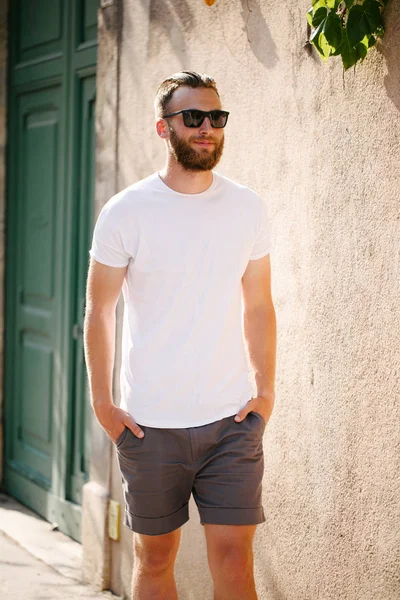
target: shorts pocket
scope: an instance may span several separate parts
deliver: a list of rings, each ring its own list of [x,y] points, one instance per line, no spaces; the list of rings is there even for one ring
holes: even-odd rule
[[[125,439],[127,435],[128,429],[129,428],[125,426],[124,430],[122,432],[115,441],[115,446],[116,444],[117,448],[121,446]]]
[[[261,414],[261,413],[255,411],[251,411],[251,414],[255,415],[264,425],[265,426],[266,426],[266,422],[264,418]]]

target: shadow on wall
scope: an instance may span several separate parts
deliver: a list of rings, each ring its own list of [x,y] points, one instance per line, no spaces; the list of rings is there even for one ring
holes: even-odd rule
[[[142,5],[149,15],[149,21],[153,30],[149,39],[148,58],[161,53],[163,40],[166,36],[170,41],[172,49],[183,68],[187,60],[187,48],[184,34],[191,32],[196,24],[196,16],[186,0],[145,0],[141,0]],[[241,15],[243,22],[242,33],[228,45],[233,44],[243,36],[247,36],[248,47],[260,63],[270,70],[279,62],[276,47],[262,13],[259,0],[240,0],[242,8]],[[219,24],[223,32],[224,22],[224,12],[229,10],[229,2],[215,5],[211,10],[215,10],[215,15],[218,15]],[[157,32],[162,32],[161,37],[153,34]]]
[[[248,47],[260,63],[268,69],[273,69],[279,60],[276,50],[276,45],[273,40],[268,27],[267,23],[264,18],[261,10],[259,0],[241,0],[242,9],[243,29],[249,43]]]
[[[160,54],[165,37],[169,39],[171,48],[182,66],[187,59],[185,38],[185,34],[192,30],[194,22],[194,16],[186,0],[181,0],[177,3],[176,0],[141,0],[143,7],[148,11],[149,23],[152,28],[152,34],[149,38],[148,53],[148,58]]]
[[[388,96],[399,111],[400,109],[400,38],[399,34],[400,30],[400,9],[399,5],[393,2],[389,3],[383,16],[385,28],[385,32],[384,36],[380,42],[380,46],[379,50],[385,58],[388,72],[384,79],[384,83]]]

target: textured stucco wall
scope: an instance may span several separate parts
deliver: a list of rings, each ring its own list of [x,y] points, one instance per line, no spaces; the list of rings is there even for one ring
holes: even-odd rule
[[[268,521],[257,530],[255,545],[255,566],[259,597],[263,600],[392,600],[400,597],[400,507],[399,398],[400,380],[399,315],[400,211],[399,206],[400,6],[392,0],[385,11],[386,36],[355,71],[347,71],[343,82],[340,58],[325,64],[313,53],[310,57],[305,50],[307,0],[282,2],[267,0],[217,0],[212,8],[200,0],[124,0],[120,85],[118,165],[120,189],[163,166],[164,146],[155,134],[152,103],[157,84],[170,73],[185,68],[208,72],[216,78],[225,108],[231,111],[224,157],[218,169],[255,189],[267,199],[273,230],[273,288],[278,324],[277,404],[265,434],[264,501]],[[177,564],[177,578],[181,599],[200,600],[211,596],[202,529],[192,503],[192,519],[183,529],[183,540]],[[113,552],[113,583],[127,594],[130,583],[130,534],[124,529],[121,550]],[[114,477],[112,495],[120,497],[119,477]]]
[[[98,11],[98,60],[96,78],[96,176],[94,213],[96,217],[107,200],[117,192],[118,168],[117,136],[118,128],[118,73],[119,65],[120,9],[119,3],[113,3]],[[108,535],[108,511],[111,483],[111,473],[113,466],[113,445],[103,431],[93,413],[92,418],[91,444],[90,481],[83,488],[82,525],[83,560],[83,579],[99,589],[108,589],[111,584],[111,553],[112,543]],[[117,348],[120,346],[119,332],[121,328],[118,311],[118,323]],[[115,376],[115,395],[118,396],[118,376]],[[116,371],[118,370],[120,352],[117,350]]]

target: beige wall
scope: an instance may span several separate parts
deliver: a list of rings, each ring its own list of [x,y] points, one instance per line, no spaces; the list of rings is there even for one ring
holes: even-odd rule
[[[212,8],[200,0],[124,0],[120,82],[118,150],[118,190],[163,166],[164,148],[154,131],[152,103],[157,84],[172,72],[182,69],[205,71],[216,78],[225,108],[232,111],[226,133],[226,148],[220,171],[254,188],[267,199],[273,228],[273,288],[278,324],[277,402],[265,435],[264,505],[268,521],[258,528],[255,545],[255,566],[259,598],[268,600],[390,600],[400,597],[399,419],[400,359],[400,291],[399,287],[400,239],[399,178],[400,76],[400,6],[393,1],[386,7],[386,37],[362,64],[345,74],[343,85],[340,58],[325,63],[305,51],[307,0],[282,2],[251,0],[217,0]],[[193,503],[190,523],[183,527],[183,540],[176,568],[181,600],[212,598],[202,530]],[[122,543],[112,545],[112,584],[115,591],[128,593],[131,571],[130,533],[124,528]],[[113,464],[112,495],[120,499],[120,480]]]
[[[96,77],[96,155],[95,216],[99,214],[101,208],[109,198],[117,192],[118,168],[117,138],[118,132],[118,82],[120,23],[121,12],[117,3],[112,3],[105,8],[98,11],[98,61]],[[85,581],[100,589],[108,589],[111,584],[111,553],[112,543],[108,535],[108,505],[110,497],[111,473],[113,466],[113,449],[111,443],[92,414],[90,481],[83,488],[82,525],[83,560],[83,576]],[[118,376],[115,377],[116,393],[118,398]],[[118,372],[118,359],[116,368]]]

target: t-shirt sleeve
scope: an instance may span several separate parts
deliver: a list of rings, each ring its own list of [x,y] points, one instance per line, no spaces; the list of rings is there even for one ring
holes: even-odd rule
[[[260,202],[260,209],[255,240],[250,258],[252,260],[260,258],[270,253],[271,247],[271,240],[270,225],[267,206],[265,202],[262,198],[259,198]]]
[[[102,264],[113,267],[123,267],[128,265],[131,257],[131,255],[125,247],[123,237],[123,225],[121,222],[121,218],[117,211],[108,202],[103,208],[99,216],[94,229],[91,248],[89,252],[90,256]]]

